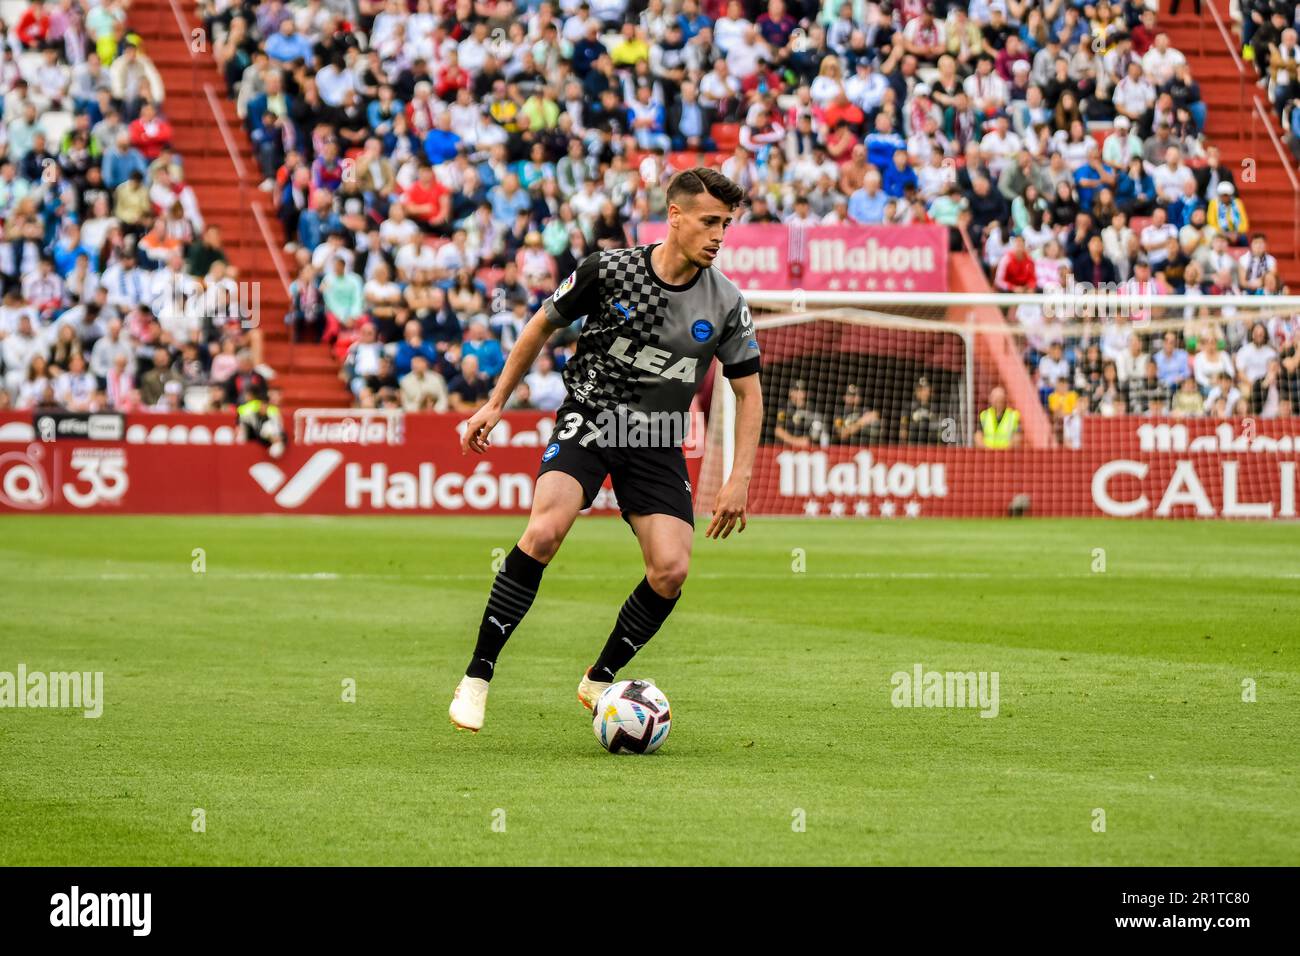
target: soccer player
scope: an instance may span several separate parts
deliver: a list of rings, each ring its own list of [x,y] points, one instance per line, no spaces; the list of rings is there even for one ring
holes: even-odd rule
[[[747,303],[735,285],[713,266],[736,208],[746,200],[743,189],[720,173],[700,166],[675,175],[666,189],[668,234],[663,243],[598,252],[586,258],[533,316],[516,342],[489,401],[466,422],[461,450],[482,454],[510,396],[553,332],[586,315],[576,351],[562,372],[568,396],[557,412],[555,433],[543,453],[528,525],[494,580],[467,672],[457,687],[448,715],[455,726],[477,732],[483,726],[488,690],[500,652],[533,603],[544,572],[580,512],[589,506],[609,475],[623,516],[638,539],[646,574],[622,606],[604,648],[578,684],[578,699],[589,710],[618,673],[661,627],[677,603],[688,570],[694,527],[690,484],[681,445],[691,402],[716,354],[736,396],[735,447],[732,472],[715,499],[706,538],[723,538],[745,529],[747,496],[762,420],[759,349]]]

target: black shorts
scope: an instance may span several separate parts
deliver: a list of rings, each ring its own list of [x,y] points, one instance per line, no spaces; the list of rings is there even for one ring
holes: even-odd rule
[[[694,527],[692,492],[684,456],[681,447],[622,447],[603,441],[595,419],[597,413],[585,406],[567,402],[556,412],[556,427],[543,453],[538,475],[558,471],[576,478],[583,490],[583,509],[590,507],[608,475],[623,518],[626,522],[630,515],[665,514],[677,517]]]

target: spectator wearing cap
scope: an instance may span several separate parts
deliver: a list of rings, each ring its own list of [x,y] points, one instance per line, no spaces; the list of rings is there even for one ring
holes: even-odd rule
[[[844,82],[844,90],[848,99],[866,115],[874,114],[882,104],[889,86],[887,79],[876,69],[874,61],[868,55],[858,58],[855,67],[855,73]]]
[[[932,388],[927,378],[923,376],[917,379],[913,396],[900,420],[899,441],[905,444],[938,444],[942,439],[938,409],[934,406]]]
[[[834,414],[832,428],[832,439],[836,444],[854,446],[870,444],[879,440],[883,425],[883,421],[878,411],[865,406],[858,384],[849,383],[846,387],[839,407]]]
[[[1113,122],[1113,130],[1103,140],[1101,157],[1102,161],[1118,169],[1125,169],[1131,159],[1142,157],[1143,149],[1141,139],[1133,132],[1132,123],[1128,117],[1121,114],[1116,116]]]
[[[1248,245],[1249,221],[1244,204],[1235,194],[1235,189],[1232,183],[1224,181],[1218,184],[1215,197],[1209,204],[1207,211],[1207,225],[1214,233],[1224,235],[1231,246],[1244,246]]]
[[[775,438],[782,443],[797,448],[807,448],[820,441],[824,433],[824,427],[817,413],[810,405],[806,383],[802,380],[794,380],[789,388],[786,405],[778,410],[774,430]]]

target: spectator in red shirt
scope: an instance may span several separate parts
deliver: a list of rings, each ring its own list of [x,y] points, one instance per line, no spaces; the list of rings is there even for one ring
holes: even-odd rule
[[[1033,293],[1036,289],[1036,264],[1029,255],[1023,236],[1016,236],[1013,240],[1011,247],[1004,255],[998,265],[995,278],[995,286],[999,291],[1015,293]]]
[[[433,166],[426,162],[420,163],[417,181],[406,189],[403,200],[407,212],[424,231],[440,235],[449,234],[447,230],[451,207],[451,200],[449,190],[435,178]]]
[[[847,93],[841,88],[835,99],[826,109],[824,113],[824,120],[827,127],[833,130],[842,121],[855,130],[861,129],[865,121],[865,116],[862,110],[848,99]]]
[[[460,89],[470,87],[471,79],[470,75],[459,65],[455,51],[449,52],[446,65],[440,72],[437,79],[436,92],[438,98],[447,101],[453,100]]]
[[[1133,52],[1139,57],[1143,57],[1153,44],[1157,32],[1156,21],[1157,17],[1155,11],[1151,9],[1145,9],[1141,16],[1141,23],[1132,30],[1131,39]]]
[[[139,117],[129,125],[129,138],[131,145],[138,149],[145,158],[151,162],[157,158],[164,148],[169,145],[172,137],[172,129],[169,123],[159,115],[152,102],[144,101],[141,106]]]
[[[19,39],[23,46],[32,49],[38,48],[44,41],[49,28],[50,19],[43,3],[30,3],[21,15],[16,30]]]

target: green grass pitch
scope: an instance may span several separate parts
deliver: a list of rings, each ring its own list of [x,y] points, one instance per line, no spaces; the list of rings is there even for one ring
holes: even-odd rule
[[[1074,521],[754,520],[744,534],[719,543],[697,536],[692,576],[673,618],[623,675],[653,677],[673,701],[674,729],[654,757],[612,757],[601,750],[574,692],[641,571],[633,536],[618,519],[583,518],[548,571],[535,608],[502,656],[482,734],[453,732],[445,708],[470,651],[492,574],[493,549],[509,549],[524,525],[521,519],[40,517],[0,520],[0,671],[104,671],[104,714],[97,720],[69,710],[0,709],[0,864],[903,864],[1268,865],[1300,863],[1300,586],[1296,525]],[[934,670],[998,672],[999,716],[968,709],[894,708],[890,675],[919,665]],[[356,702],[341,700],[346,679],[355,680]],[[206,832],[193,831],[194,809],[205,811]],[[207,573],[191,570],[201,547]]]

